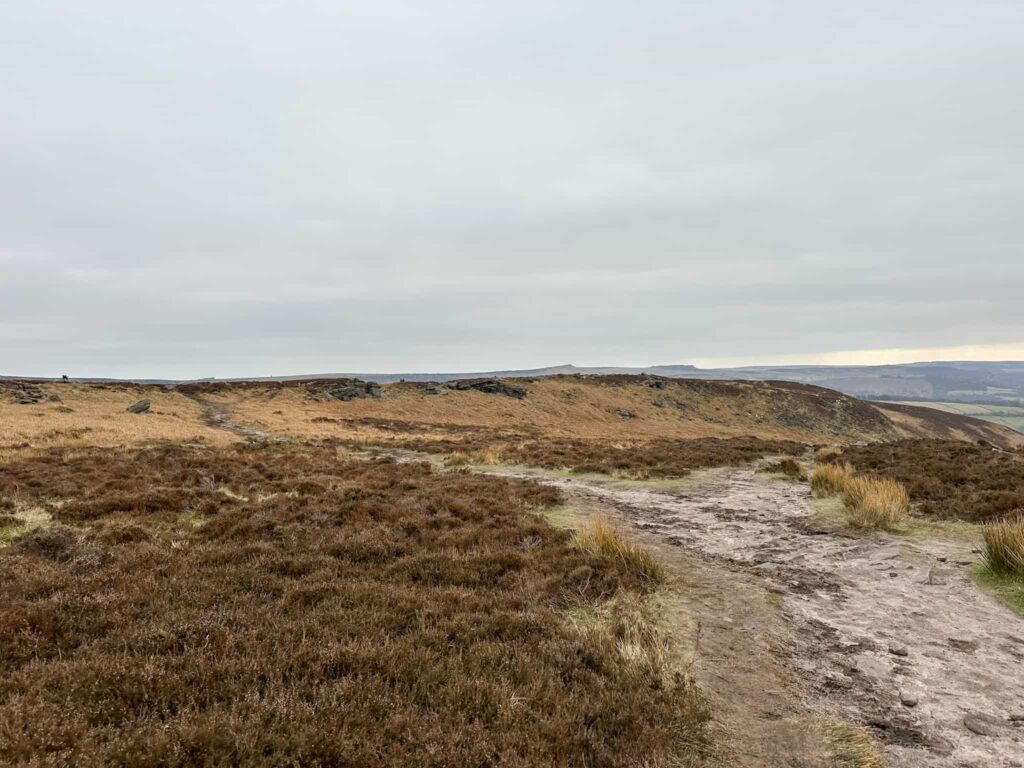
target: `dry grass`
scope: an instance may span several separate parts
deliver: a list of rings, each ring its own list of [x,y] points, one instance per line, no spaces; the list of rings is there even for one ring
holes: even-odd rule
[[[559,503],[557,491],[534,483],[455,472],[434,473],[427,464],[340,460],[335,444],[227,447],[163,445],[141,450],[69,449],[49,451],[10,463],[0,472],[0,497],[21,506],[68,500],[54,510],[55,524],[21,536],[0,551],[0,761],[5,765],[385,765],[622,766],[675,764],[694,757],[704,746],[707,710],[687,679],[667,667],[647,620],[623,609],[601,632],[581,632],[565,619],[568,612],[606,616],[644,599],[652,581],[628,548],[596,552],[575,546],[570,533],[554,529],[530,511]]]
[[[96,445],[108,446],[135,445],[156,440],[228,442],[235,438],[227,432],[210,428],[203,422],[202,410],[196,403],[179,393],[154,386],[48,383],[39,386],[46,394],[59,397],[59,402],[44,401],[34,405],[12,404],[8,389],[0,385],[0,459],[16,458],[29,452],[54,448]],[[126,408],[141,399],[149,399],[152,404],[151,412],[139,415],[127,413]]]
[[[985,525],[983,532],[985,544],[985,563],[994,574],[1024,577],[1024,511],[1005,519]]]
[[[820,498],[836,495],[843,493],[854,473],[853,467],[849,463],[839,464],[830,464],[826,463],[816,465],[811,475],[811,487],[814,495]]]
[[[834,768],[883,768],[885,763],[865,728],[838,721],[832,721],[826,724],[825,730],[832,747]]]
[[[767,465],[763,470],[767,472],[781,474],[793,480],[803,481],[807,480],[807,475],[805,470],[801,463],[791,458],[787,458],[778,462]]]
[[[846,512],[847,521],[853,528],[868,529],[894,529],[905,519],[910,510],[910,500],[906,488],[901,484],[890,479],[857,475],[849,463],[822,463],[815,466],[811,479],[811,485],[814,495],[819,498],[838,495],[842,497]]]
[[[580,550],[606,558],[619,563],[645,580],[655,584],[662,583],[665,578],[665,571],[650,553],[641,547],[626,541],[620,532],[605,521],[595,520],[589,526],[578,531],[575,538],[575,544]]]
[[[864,529],[894,529],[904,520],[909,512],[910,502],[908,494],[904,486],[894,480],[865,477],[852,477],[847,482],[842,494],[847,511],[847,520],[852,527]]]
[[[388,440],[401,434],[389,425],[412,424],[434,437],[457,437],[464,428],[531,433],[539,437],[563,437],[590,440],[616,440],[626,434],[637,440],[756,436],[766,439],[816,443],[825,435],[836,441],[877,439],[893,436],[891,424],[873,406],[828,390],[796,384],[757,382],[721,382],[678,379],[656,380],[634,376],[581,377],[557,376],[515,381],[528,391],[523,400],[471,391],[440,390],[440,394],[428,394],[423,384],[407,383],[384,385],[382,398],[342,402],[322,396],[331,382],[252,383],[247,385],[203,384],[201,396],[228,405],[242,422],[262,424],[275,433],[304,437]],[[636,417],[625,420],[618,412],[628,411]]]
[[[1024,454],[998,451],[981,445],[945,440],[904,440],[896,442],[845,448],[842,460],[852,463],[858,473],[894,480],[904,484],[919,514],[948,520],[956,519],[974,522],[995,521],[1024,506]]]

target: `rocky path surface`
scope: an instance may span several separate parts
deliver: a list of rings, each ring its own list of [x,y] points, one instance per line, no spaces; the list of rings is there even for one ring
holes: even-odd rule
[[[204,420],[211,427],[225,430],[244,438],[255,441],[269,439],[268,433],[259,429],[241,425],[234,420],[227,406],[192,395],[186,395],[202,408]]]
[[[771,479],[748,468],[711,471],[690,490],[670,492],[571,478],[543,478],[578,498],[597,500],[613,508],[649,539],[652,535],[685,556],[748,578],[776,595],[785,626],[771,641],[775,658],[786,670],[801,700],[812,713],[870,727],[891,766],[898,768],[1024,768],[1024,621],[983,593],[968,576],[973,555],[969,543],[915,540],[885,535],[851,536],[806,525],[814,513],[807,485]],[[731,621],[745,622],[751,611],[742,594],[721,594],[717,609]],[[754,761],[744,765],[805,765],[800,762]],[[735,580],[723,582],[726,589],[744,590]]]

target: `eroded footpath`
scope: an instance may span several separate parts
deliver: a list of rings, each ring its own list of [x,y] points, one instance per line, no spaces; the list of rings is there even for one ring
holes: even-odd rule
[[[730,677],[729,671],[754,663],[761,674],[776,663],[785,669],[787,680],[771,678],[752,709],[765,712],[780,734],[800,718],[785,701],[788,688],[807,710],[824,720],[832,718],[870,727],[890,765],[900,768],[1017,768],[1024,765],[1024,621],[981,591],[968,575],[974,555],[969,542],[924,540],[878,534],[854,536],[808,524],[815,512],[806,484],[774,480],[747,467],[709,471],[690,487],[654,490],[638,485],[542,475],[538,478],[563,488],[576,503],[610,507],[665,553],[677,552],[679,557],[719,571],[718,576],[699,578],[698,598],[714,608],[720,625],[742,626],[742,632],[720,633],[730,647],[718,647],[704,636],[695,652],[717,655],[712,674]],[[795,733],[774,746],[778,760],[749,747],[737,763],[765,766],[819,764],[812,747],[801,745]],[[758,588],[772,594],[781,627],[750,593]],[[786,749],[806,755],[803,762],[783,762]],[[721,685],[738,685],[743,675],[716,681]],[[771,659],[757,654],[769,646]]]

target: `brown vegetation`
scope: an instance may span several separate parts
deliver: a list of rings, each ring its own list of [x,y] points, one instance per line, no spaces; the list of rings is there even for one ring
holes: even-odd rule
[[[579,631],[565,616],[580,611],[596,614],[643,593],[651,582],[625,558],[575,545],[570,534],[550,527],[529,509],[558,503],[558,492],[532,483],[453,472],[437,474],[425,464],[346,460],[329,444],[216,447],[167,445],[140,450],[60,449],[25,458],[0,467],[0,496],[16,506],[47,505],[56,522],[19,537],[0,553],[0,764],[118,765],[620,766],[669,764],[701,747],[707,714],[699,695],[656,654],[626,653],[619,620],[606,631]]]
[[[512,463],[578,472],[591,472],[641,478],[660,477],[681,477],[698,468],[738,465],[770,455],[804,453],[806,445],[790,441],[764,440],[752,436],[726,439],[711,438],[687,440],[660,439],[641,442],[619,442],[571,439],[554,439],[527,441],[510,446],[501,452],[502,460]]]
[[[920,439],[845,448],[841,456],[829,460],[851,462],[858,472],[898,481],[905,486],[920,513],[944,519],[959,519],[975,522],[996,520],[1019,508],[1024,506],[1024,454],[998,451],[986,446],[955,441]]]

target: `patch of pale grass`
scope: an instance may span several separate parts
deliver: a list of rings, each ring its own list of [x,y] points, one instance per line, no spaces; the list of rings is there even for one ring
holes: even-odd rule
[[[448,455],[444,460],[445,466],[454,467],[492,465],[500,463],[500,453],[498,449],[494,447],[489,447],[485,449],[474,451],[456,451]]]
[[[983,531],[985,546],[985,563],[994,574],[1009,575],[1024,577],[1024,511],[1015,516],[985,525]]]
[[[811,477],[811,486],[813,494],[819,498],[843,493],[847,485],[854,476],[854,468],[848,463],[837,464],[833,463],[816,464]]]
[[[14,519],[11,524],[0,526],[0,547],[7,545],[19,537],[33,530],[49,525],[53,522],[52,517],[48,511],[41,507],[35,506],[18,506],[11,515]]]
[[[826,724],[825,730],[832,748],[833,768],[882,768],[885,764],[878,750],[872,741],[868,732],[865,728],[839,721],[831,721]]]
[[[847,520],[851,526],[863,529],[892,529],[901,523],[908,514],[910,506],[909,494],[902,484],[887,478],[854,477],[847,482],[843,492],[843,500],[847,510]]]
[[[594,521],[588,527],[578,530],[574,542],[579,549],[595,554],[617,560],[642,577],[654,583],[662,583],[665,578],[665,570],[648,551],[634,544],[627,542],[617,530],[606,522],[599,519]]]

